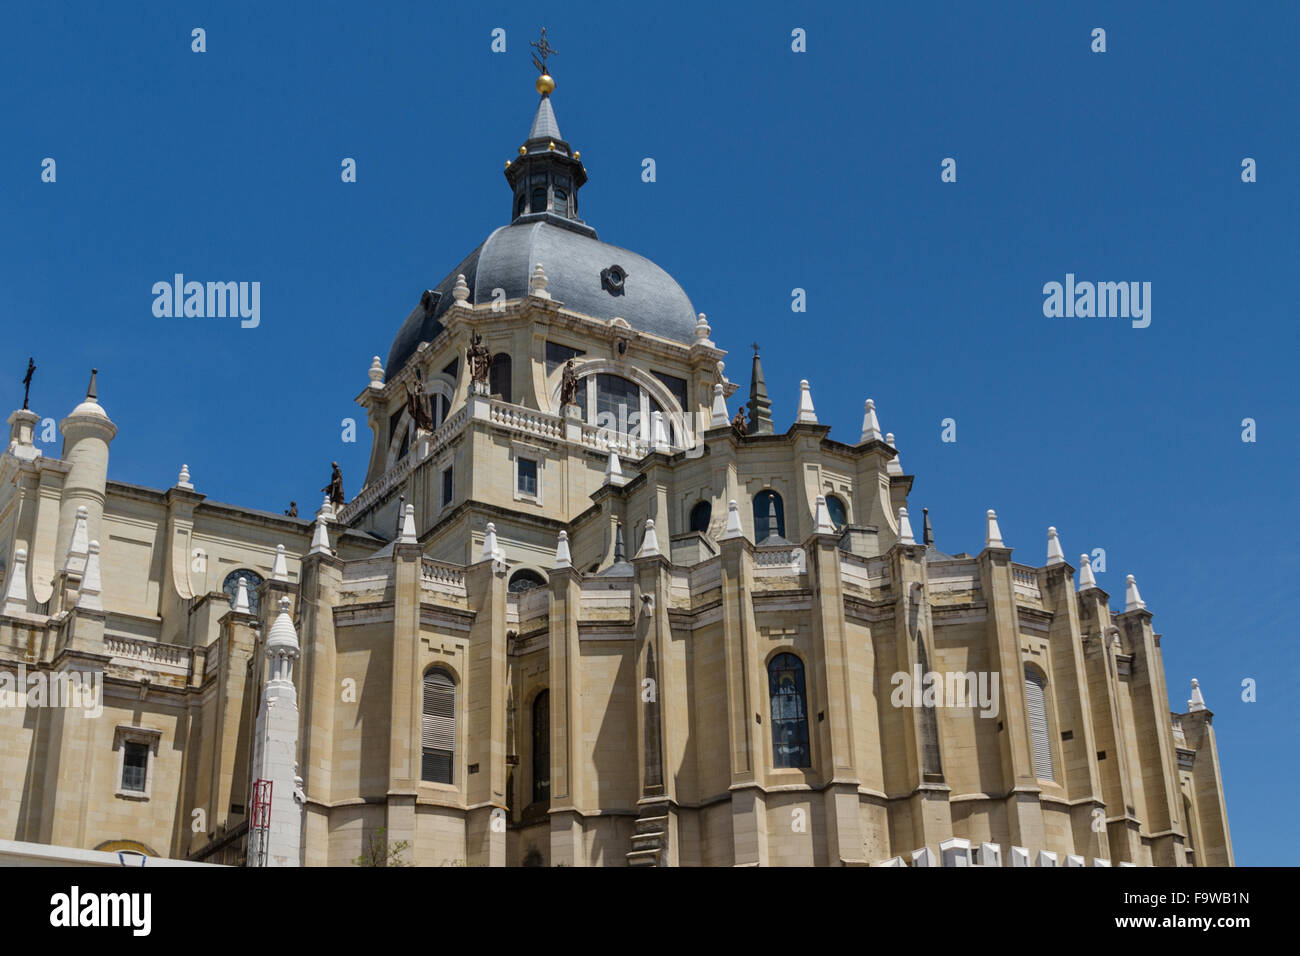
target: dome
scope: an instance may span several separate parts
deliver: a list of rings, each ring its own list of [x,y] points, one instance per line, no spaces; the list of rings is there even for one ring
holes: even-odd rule
[[[393,342],[385,369],[389,378],[397,375],[421,342],[432,340],[442,331],[441,316],[453,303],[452,290],[458,274],[464,274],[470,290],[469,303],[476,305],[492,302],[494,289],[502,289],[507,300],[519,299],[529,294],[529,279],[536,265],[541,262],[548,280],[547,292],[566,308],[601,320],[623,317],[632,328],[684,344],[695,343],[697,317],[686,293],[667,272],[643,256],[547,220],[518,223],[498,228],[436,287],[408,317]]]

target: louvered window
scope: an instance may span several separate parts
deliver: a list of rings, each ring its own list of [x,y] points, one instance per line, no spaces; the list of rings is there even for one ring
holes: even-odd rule
[[[421,780],[449,784],[453,782],[453,755],[455,740],[455,685],[450,676],[442,670],[434,669],[426,673],[423,687]]]
[[[1054,777],[1046,710],[1046,696],[1043,678],[1035,672],[1026,667],[1025,676],[1025,690],[1028,719],[1033,747],[1035,771],[1037,778],[1054,781]]]

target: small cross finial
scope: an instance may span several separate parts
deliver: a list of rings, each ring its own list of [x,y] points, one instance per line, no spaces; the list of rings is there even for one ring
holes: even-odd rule
[[[755,343],[751,343],[751,348],[754,350],[756,357],[759,353],[760,347],[758,343],[754,342]]]
[[[546,28],[542,27],[540,41],[530,41],[529,45],[535,48],[537,52],[532,55],[532,61],[541,74],[547,74],[547,66],[546,61],[549,56],[555,55],[559,52],[549,44],[546,34]]]
[[[22,381],[25,387],[23,407],[22,405],[23,410],[28,410],[29,406],[29,398],[30,386],[36,366],[35,366],[33,357],[29,357],[29,362],[25,377]]]

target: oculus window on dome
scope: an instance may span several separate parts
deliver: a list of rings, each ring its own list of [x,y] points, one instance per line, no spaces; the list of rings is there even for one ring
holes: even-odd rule
[[[602,288],[611,294],[617,296],[623,294],[627,275],[626,271],[620,266],[615,264],[607,267],[600,274]]]

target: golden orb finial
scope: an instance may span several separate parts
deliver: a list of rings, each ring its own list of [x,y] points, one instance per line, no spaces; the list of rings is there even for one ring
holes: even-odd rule
[[[553,92],[556,86],[554,79],[547,73],[541,73],[535,82],[536,89],[541,95],[546,96]]]

